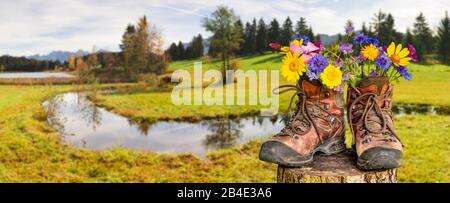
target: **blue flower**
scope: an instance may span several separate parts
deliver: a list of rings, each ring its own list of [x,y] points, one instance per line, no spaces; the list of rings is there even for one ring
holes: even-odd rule
[[[407,67],[403,66],[399,67],[394,67],[400,74],[405,80],[412,80],[412,74],[408,72]]]
[[[295,39],[298,40],[303,39],[303,44],[302,45],[306,46],[308,44],[309,40],[310,40],[308,36],[304,35],[300,36],[296,36]]]
[[[390,60],[386,55],[382,54],[380,54],[376,59],[375,63],[377,67],[383,70],[384,71],[386,71],[391,65],[392,64]]]
[[[379,43],[378,39],[375,38],[371,38],[369,37],[365,39],[363,43],[372,44],[376,46],[380,45],[379,44]]]
[[[361,33],[357,35],[354,40],[354,44],[360,44],[360,45],[367,40],[368,37],[363,34],[365,33]]]
[[[306,73],[310,79],[318,79],[318,78],[323,71],[329,64],[329,63],[325,57],[321,55],[318,54],[311,58],[311,59],[309,62],[309,67],[307,73]]]

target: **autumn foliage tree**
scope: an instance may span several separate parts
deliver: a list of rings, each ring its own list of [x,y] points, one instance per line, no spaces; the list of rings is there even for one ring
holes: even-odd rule
[[[140,73],[155,73],[159,74],[166,71],[167,63],[167,58],[162,49],[163,43],[162,37],[160,32],[155,26],[148,23],[146,16],[141,17],[136,25],[129,24],[127,27],[125,32],[122,37],[122,42],[120,45],[123,57],[123,62],[126,72],[129,73],[130,77],[134,77]]]

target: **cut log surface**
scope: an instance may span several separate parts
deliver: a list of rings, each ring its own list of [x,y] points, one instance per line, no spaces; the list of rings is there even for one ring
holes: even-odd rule
[[[334,155],[328,156],[317,154],[314,157],[314,161],[310,164],[297,168],[287,167],[279,165],[278,167],[277,182],[282,183],[397,183],[397,178],[396,169],[373,171],[361,171],[356,166],[356,155],[348,149],[347,151]]]

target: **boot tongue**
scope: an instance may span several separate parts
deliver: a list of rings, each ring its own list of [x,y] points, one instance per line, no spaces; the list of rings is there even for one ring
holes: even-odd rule
[[[307,95],[308,96],[312,96],[320,94],[322,86],[321,88],[321,86],[317,86],[313,84],[309,81],[305,80],[302,80],[302,83],[301,83],[304,90]]]
[[[377,93],[378,95],[383,94],[387,91],[388,87],[389,81],[387,77],[366,77],[360,81],[358,85],[358,89],[363,93]]]

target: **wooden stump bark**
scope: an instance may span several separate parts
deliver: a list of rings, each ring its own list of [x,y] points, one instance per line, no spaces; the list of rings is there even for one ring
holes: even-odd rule
[[[280,183],[397,183],[397,178],[396,169],[373,171],[361,171],[356,166],[356,155],[349,150],[332,156],[316,155],[314,156],[314,160],[311,164],[296,168],[287,167],[279,165],[278,167],[277,182]]]

